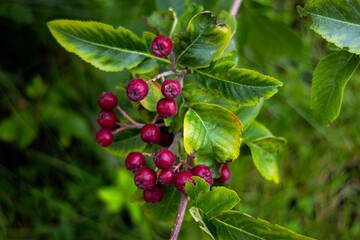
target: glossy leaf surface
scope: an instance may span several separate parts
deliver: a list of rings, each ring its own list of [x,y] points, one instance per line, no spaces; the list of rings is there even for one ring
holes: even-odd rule
[[[345,87],[348,81],[359,65],[360,60],[357,55],[344,51],[340,51],[329,55],[320,61],[314,70],[313,77],[311,99],[311,108],[318,112],[325,124],[335,120],[340,112],[344,90]]]
[[[201,12],[192,18],[184,33],[176,34],[174,40],[174,49],[176,56],[176,62],[182,66],[186,66],[190,68],[198,68],[207,67],[210,65],[210,61],[214,61],[219,58],[223,51],[224,51],[230,40],[231,32],[229,25],[218,23],[216,18],[209,12]]]
[[[152,82],[148,84],[149,88],[149,90],[148,94],[145,99],[140,102],[144,107],[146,109],[149,111],[153,112],[157,112],[156,105],[157,107],[157,103],[163,96],[161,92],[161,85],[156,82]]]
[[[184,122],[184,148],[189,155],[192,150],[196,151],[195,156],[201,158],[206,158],[214,159],[220,163],[226,162],[227,159],[235,159],[239,156],[240,138],[242,130],[242,122],[230,111],[217,105],[202,103],[192,105],[185,115]]]

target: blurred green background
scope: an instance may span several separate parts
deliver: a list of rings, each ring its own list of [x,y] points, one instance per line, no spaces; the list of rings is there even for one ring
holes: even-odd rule
[[[115,27],[121,25],[140,35],[145,30],[150,31],[142,17],[151,15],[154,10],[166,11],[170,5],[179,16],[191,1],[166,0],[73,0],[24,0],[6,1],[0,0],[0,107],[0,239],[167,239],[172,226],[144,216],[140,206],[129,201],[135,189],[131,175],[124,170],[123,160],[108,154],[98,146],[93,137],[99,128],[96,122],[98,108],[96,102],[101,93],[108,90],[120,94],[115,86],[126,84],[131,77],[129,72],[105,73],[82,61],[76,55],[66,52],[51,35],[46,26],[46,22],[55,19],[70,19],[102,21]],[[257,120],[265,125],[277,136],[286,137],[288,143],[279,160],[281,178],[279,184],[265,181],[255,168],[249,155],[248,149],[243,149],[240,158],[230,166],[234,176],[228,186],[236,190],[242,200],[236,208],[249,214],[289,228],[299,233],[320,239],[356,239],[360,234],[360,130],[360,99],[357,94],[360,90],[359,72],[355,74],[346,88],[340,117],[328,128],[322,127],[314,114],[309,109],[312,73],[319,60],[330,52],[325,41],[309,29],[311,18],[300,19],[296,11],[296,5],[303,5],[307,1],[295,0],[244,0],[238,15],[238,33],[234,36],[239,45],[239,67],[250,68],[275,77],[284,83],[278,94],[265,103]],[[202,234],[192,219],[187,216],[179,239],[202,239]],[[198,0],[194,2],[214,12],[230,8],[232,0]]]

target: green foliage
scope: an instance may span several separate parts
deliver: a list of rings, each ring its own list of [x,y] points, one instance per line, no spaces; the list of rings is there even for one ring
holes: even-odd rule
[[[223,62],[221,63],[212,65],[211,67],[206,69],[196,70],[197,76],[204,86],[211,89],[217,89],[226,100],[233,103],[239,102],[245,106],[250,106],[259,103],[261,97],[268,98],[277,93],[277,88],[283,84],[274,78],[264,75],[252,70],[244,69],[234,68],[234,63],[230,62]]]
[[[345,51],[339,51],[329,55],[320,61],[316,67],[313,74],[313,80],[311,98],[311,108],[315,110],[316,112],[321,113],[321,117],[325,124],[333,121],[339,116],[345,86],[359,65],[360,61],[359,56]]]
[[[149,92],[147,96],[144,100],[141,101],[142,106],[149,111],[154,112],[156,112],[157,111],[156,106],[157,103],[163,96],[161,92],[161,87],[157,82],[153,82],[149,84],[148,83],[149,88]]]
[[[181,65],[191,68],[199,68],[208,67],[210,63],[209,60],[214,60],[218,59],[228,44],[230,39],[231,33],[230,27],[226,24],[218,23],[216,19],[211,12],[200,12],[191,19],[185,32],[180,34],[176,34],[174,40],[174,52],[176,56],[176,62]]]
[[[209,163],[212,159],[220,163],[224,163],[229,159],[235,159],[239,156],[240,138],[242,131],[242,124],[238,118],[233,113],[226,109],[216,105],[204,103],[199,103],[190,106],[190,108],[185,115],[184,122],[184,146],[187,153],[190,154],[192,150],[196,151],[195,155],[197,158],[198,163],[206,161]]]
[[[298,8],[301,16],[311,14],[313,21],[312,29],[328,41],[341,48],[348,48],[350,53],[360,54],[360,44],[357,40],[360,36],[360,5],[358,1],[338,0],[327,1],[325,0],[314,0],[306,4],[304,8]]]

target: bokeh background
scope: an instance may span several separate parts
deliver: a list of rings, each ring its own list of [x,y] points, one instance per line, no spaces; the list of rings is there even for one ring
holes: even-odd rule
[[[96,102],[102,91],[116,91],[131,79],[130,72],[112,73],[101,72],[75,55],[67,52],[58,44],[47,29],[46,22],[55,19],[72,19],[101,21],[116,27],[120,25],[133,31],[140,36],[144,30],[151,30],[142,19],[156,10],[166,11],[170,6],[180,15],[190,1],[168,0],[12,0],[0,0],[0,191],[0,239],[167,239],[171,226],[143,214],[140,206],[130,201],[135,189],[131,175],[124,171],[123,159],[112,156],[98,146],[93,138],[98,128],[96,120],[99,109]],[[310,17],[300,19],[295,6],[306,3],[302,0],[244,0],[238,15],[238,33],[234,36],[239,45],[239,66],[253,69],[277,78],[284,83],[278,94],[266,102],[257,120],[266,125],[275,135],[286,138],[288,142],[279,159],[281,179],[279,184],[265,181],[255,168],[247,150],[243,148],[241,157],[230,166],[234,177],[228,186],[236,190],[242,200],[236,208],[249,214],[289,228],[299,233],[320,239],[357,239],[360,235],[360,130],[360,85],[359,72],[355,74],[346,87],[340,117],[327,128],[320,125],[317,116],[309,109],[312,73],[319,60],[330,52],[326,42],[308,28],[311,24]],[[180,239],[203,239],[202,234],[193,220],[187,215]],[[230,8],[232,0],[199,0],[193,2],[215,12]]]

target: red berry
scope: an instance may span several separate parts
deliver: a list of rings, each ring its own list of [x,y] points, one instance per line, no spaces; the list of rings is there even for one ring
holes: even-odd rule
[[[160,99],[157,104],[157,111],[160,117],[161,117],[165,119],[173,116],[177,114],[178,108],[176,101],[172,99],[162,98],[164,99]]]
[[[196,166],[192,168],[191,172],[196,176],[200,177],[205,180],[205,181],[209,183],[210,187],[213,183],[213,179],[212,174],[209,168],[205,165],[196,165]]]
[[[150,189],[155,186],[157,178],[155,171],[149,167],[144,167],[140,169],[139,169],[135,175],[134,179],[135,183],[136,186],[140,189]]]
[[[114,111],[107,111],[101,110],[103,111],[100,111],[97,119],[98,123],[101,127],[108,128],[112,128],[116,126],[117,120],[117,116]]]
[[[129,99],[136,102],[143,100],[148,94],[149,90],[148,84],[142,79],[138,79],[140,78],[131,80],[127,86],[126,93]]]
[[[161,136],[161,132],[159,128],[154,124],[146,124],[142,127],[141,132],[141,139],[145,142],[153,144],[155,143],[159,143],[160,141]]]
[[[190,178],[194,175],[189,171],[185,170],[177,173],[174,178],[174,185],[177,189],[178,190],[185,194],[186,194],[185,189],[185,185],[187,181],[188,181],[194,184],[194,180]]]
[[[161,88],[161,91],[164,96],[169,99],[173,99],[180,95],[182,88],[181,90],[181,86],[179,82],[175,80],[171,79],[168,79],[164,81]]]
[[[218,179],[221,184],[227,184],[231,179],[231,173],[227,163],[226,163],[222,165],[220,169],[220,177]]]
[[[153,158],[153,160],[156,166],[160,169],[166,170],[172,167],[175,161],[175,157],[173,153],[170,151],[166,149],[159,149],[155,154]]]
[[[171,52],[173,48],[173,44],[171,39],[165,36],[161,35],[159,36],[158,36],[153,40],[151,48],[154,55],[158,57],[164,57],[168,56]]]
[[[134,173],[135,173],[141,168],[145,166],[146,162],[145,157],[139,152],[132,152],[126,157],[125,164],[127,168],[127,169]]]
[[[112,142],[113,142],[114,138],[113,134],[110,129],[102,129],[98,131],[95,138],[97,142],[98,142],[100,146],[105,147],[109,146]]]
[[[163,188],[157,185],[150,189],[145,189],[143,192],[143,196],[144,200],[148,203],[157,204],[161,202],[164,194],[164,192]]]
[[[97,102],[100,107],[104,110],[106,111],[110,111],[114,109],[117,105],[118,103],[118,99],[115,94],[114,94],[110,92],[103,92],[101,96],[100,97]]]
[[[166,186],[170,185],[173,181],[175,174],[175,172],[173,170],[169,169],[165,170],[163,170],[159,175],[159,180],[162,184]]]
[[[159,145],[164,147],[168,147],[172,144],[174,136],[173,133],[171,133],[169,132],[167,127],[162,127],[164,128],[160,128],[161,133],[161,137],[160,140]]]

